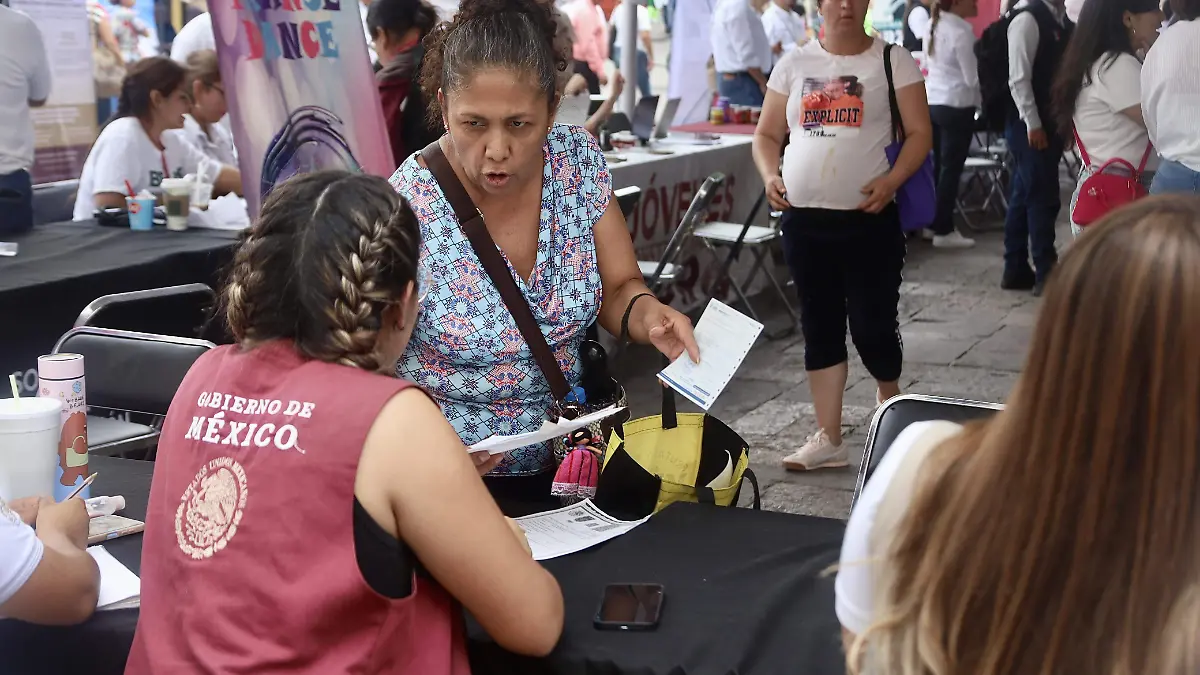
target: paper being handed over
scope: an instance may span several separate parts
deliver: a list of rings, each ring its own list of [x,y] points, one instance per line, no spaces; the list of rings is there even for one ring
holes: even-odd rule
[[[573,431],[621,412],[625,407],[614,405],[575,419],[560,418],[557,422],[544,422],[538,430],[509,436],[493,435],[467,448],[469,452],[473,453],[487,450],[492,455],[501,454],[508,451],[564,436]]]
[[[660,380],[704,410],[708,410],[732,378],[763,329],[762,324],[713,299],[709,303],[695,327],[694,334],[701,356],[701,362],[697,365],[684,353],[657,375]]]
[[[535,560],[544,560],[565,555],[586,549],[624,534],[646,521],[649,517],[636,521],[623,521],[613,518],[602,511],[588,499],[571,506],[515,519],[525,533]]]

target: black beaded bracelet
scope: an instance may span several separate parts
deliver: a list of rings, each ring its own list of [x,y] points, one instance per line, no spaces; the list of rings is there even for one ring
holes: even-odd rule
[[[657,299],[653,293],[648,292],[644,292],[636,295],[631,299],[624,313],[621,323],[621,327],[620,344],[623,344],[631,337],[628,328],[628,323],[635,304],[638,300],[644,297],[651,297]]]

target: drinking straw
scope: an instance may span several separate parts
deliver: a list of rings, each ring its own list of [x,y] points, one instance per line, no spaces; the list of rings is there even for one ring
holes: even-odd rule
[[[128,192],[128,196],[132,198],[136,197],[136,194],[132,186],[132,185],[127,178],[124,182]]]
[[[9,375],[9,380],[14,400],[20,398],[16,375],[15,373]]]

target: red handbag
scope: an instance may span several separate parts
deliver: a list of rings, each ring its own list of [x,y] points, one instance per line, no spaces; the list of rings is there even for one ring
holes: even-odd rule
[[[1138,167],[1121,158],[1112,158],[1084,180],[1071,214],[1072,222],[1081,227],[1085,227],[1100,219],[1111,211],[1147,195],[1148,191],[1141,183],[1142,175],[1153,147],[1149,143]],[[1089,156],[1076,130],[1074,138],[1085,166],[1092,166]],[[1108,173],[1109,168],[1124,168],[1129,173]]]

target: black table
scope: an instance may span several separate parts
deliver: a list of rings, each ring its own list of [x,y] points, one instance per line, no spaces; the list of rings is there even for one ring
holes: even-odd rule
[[[17,257],[0,257],[0,346],[0,374],[4,379],[15,371],[33,395],[36,385],[36,356],[50,352],[59,337],[73,326],[75,320],[86,305],[101,295],[197,282],[216,286],[220,272],[231,260],[236,233],[206,230],[135,232],[125,228],[101,227],[92,222],[44,224],[25,234],[10,239],[20,244]]]
[[[566,610],[563,638],[547,659],[522,658],[500,649],[477,627],[470,628],[469,649],[473,674],[686,675],[746,675],[792,673],[841,675],[844,671],[839,625],[833,612],[833,582],[821,573],[836,562],[844,528],[840,521],[679,503],[628,534],[587,551],[544,562],[563,588]],[[46,628],[0,620],[0,674],[84,672],[93,675],[121,674],[137,620],[137,609],[99,613],[80,628]],[[648,633],[597,632],[591,622],[605,584],[624,582],[663,583],[667,592],[660,628]],[[94,457],[91,468],[99,472],[92,493],[125,495],[130,517],[143,518],[153,463]],[[140,569],[141,534],[109,542],[106,546],[115,557],[136,572]],[[27,654],[39,659],[32,664],[17,661]],[[23,645],[18,651],[6,645]]]

